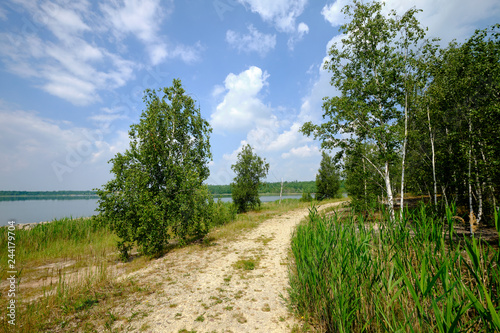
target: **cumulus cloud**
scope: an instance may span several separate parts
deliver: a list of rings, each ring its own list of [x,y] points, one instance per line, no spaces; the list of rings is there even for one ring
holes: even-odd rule
[[[222,102],[217,106],[215,111],[211,114],[211,124],[215,130],[222,130],[237,131],[252,128],[259,121],[269,118],[271,114],[271,108],[263,103],[259,97],[259,93],[267,84],[267,79],[269,75],[256,66],[252,66],[239,74],[230,73],[225,80],[225,94]],[[221,94],[220,88],[216,88],[219,94]]]
[[[325,19],[333,26],[339,26],[346,23],[345,17],[341,10],[348,4],[351,2],[347,0],[337,0],[332,3],[325,5],[322,10],[321,13]]]
[[[285,153],[282,154],[282,158],[287,159],[292,157],[305,158],[315,156],[320,156],[321,154],[319,148],[316,146],[305,145],[297,148],[292,148],[289,152]]]
[[[276,35],[266,34],[260,32],[252,25],[248,25],[249,34],[244,35],[234,31],[228,30],[226,34],[226,40],[230,46],[236,49],[240,52],[244,52],[248,53],[252,52],[256,52],[262,57],[263,57],[276,46]]]

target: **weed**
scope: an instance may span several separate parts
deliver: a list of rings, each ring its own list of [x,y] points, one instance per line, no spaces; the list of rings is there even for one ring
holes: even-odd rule
[[[250,270],[254,270],[256,266],[257,263],[255,259],[241,259],[237,261],[232,265],[237,269]]]
[[[232,316],[239,322],[237,323],[243,324],[247,322],[247,320],[245,316],[241,313],[237,313]]]

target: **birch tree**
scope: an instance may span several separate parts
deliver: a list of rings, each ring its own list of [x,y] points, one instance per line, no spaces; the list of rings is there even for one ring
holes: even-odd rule
[[[331,85],[338,89],[340,95],[324,99],[323,107],[326,123],[315,125],[309,122],[303,125],[302,132],[307,135],[313,135],[322,141],[322,147],[328,149],[337,147],[346,152],[353,151],[361,142],[376,146],[376,161],[365,155],[361,156],[380,176],[384,184],[388,210],[393,221],[395,217],[394,210],[393,178],[390,167],[397,161],[402,142],[401,123],[405,108],[401,101],[401,95],[406,87],[404,80],[407,67],[403,65],[399,48],[409,50],[411,44],[418,38],[420,29],[415,18],[416,10],[411,10],[404,14],[404,22],[398,19],[394,10],[386,18],[382,12],[382,4],[378,2],[368,4],[355,0],[352,5],[348,5],[342,10],[351,20],[340,28],[344,38],[340,45],[334,44],[329,51],[329,58],[324,67],[332,73]],[[403,40],[399,39],[398,34],[404,26]]]
[[[210,194],[203,184],[209,175],[208,163],[211,157],[209,138],[211,128],[208,122],[202,118],[199,108],[196,108],[194,100],[185,93],[180,80],[175,79],[172,86],[158,91],[146,89],[144,97],[145,107],[138,124],[133,124],[129,132],[130,146],[124,153],[118,153],[110,161],[114,178],[97,191],[99,197],[98,208],[104,221],[108,223],[120,239],[118,247],[124,258],[128,257],[130,250],[136,243],[145,254],[158,254],[165,248],[171,235],[178,236],[182,241],[188,235],[201,236],[208,231]]]

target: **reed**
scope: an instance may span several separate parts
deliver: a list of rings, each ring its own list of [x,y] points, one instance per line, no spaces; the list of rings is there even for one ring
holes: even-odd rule
[[[458,239],[453,230],[453,207],[449,208],[444,219],[422,206],[413,212],[406,211],[402,220],[390,223],[387,215],[379,226],[365,222],[361,216],[351,215],[344,217],[334,214],[327,217],[318,215],[315,209],[311,209],[308,219],[296,229],[292,242],[293,262],[290,267],[290,280],[289,297],[291,306],[300,315],[309,319],[323,332],[456,332],[461,331],[490,332],[500,330],[499,310],[500,306],[499,288],[500,284],[499,255],[498,247],[493,247],[475,238]]]

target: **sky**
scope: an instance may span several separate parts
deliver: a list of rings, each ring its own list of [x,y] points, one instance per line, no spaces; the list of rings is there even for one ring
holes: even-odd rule
[[[320,143],[301,134],[299,130],[304,122],[322,123],[322,99],[337,94],[330,84],[331,74],[323,69],[328,49],[339,38],[339,26],[345,22],[341,9],[349,0],[203,0],[115,0],[99,1],[77,0],[3,0],[0,7],[0,190],[87,190],[100,187],[112,178],[109,161],[116,153],[125,151],[129,146],[128,131],[131,124],[138,123],[144,107],[142,98],[144,90],[171,86],[174,78],[181,79],[184,89],[194,99],[213,130],[210,138],[213,158],[209,165],[211,173],[206,183],[218,185],[229,184],[234,177],[231,167],[243,145],[248,144],[271,165],[266,181],[314,180],[321,160]],[[413,7],[424,10],[416,16],[423,26],[428,28],[427,37],[441,37],[443,46],[454,39],[462,43],[476,30],[500,22],[500,2],[496,0],[386,0],[385,12],[394,9],[400,14]]]

